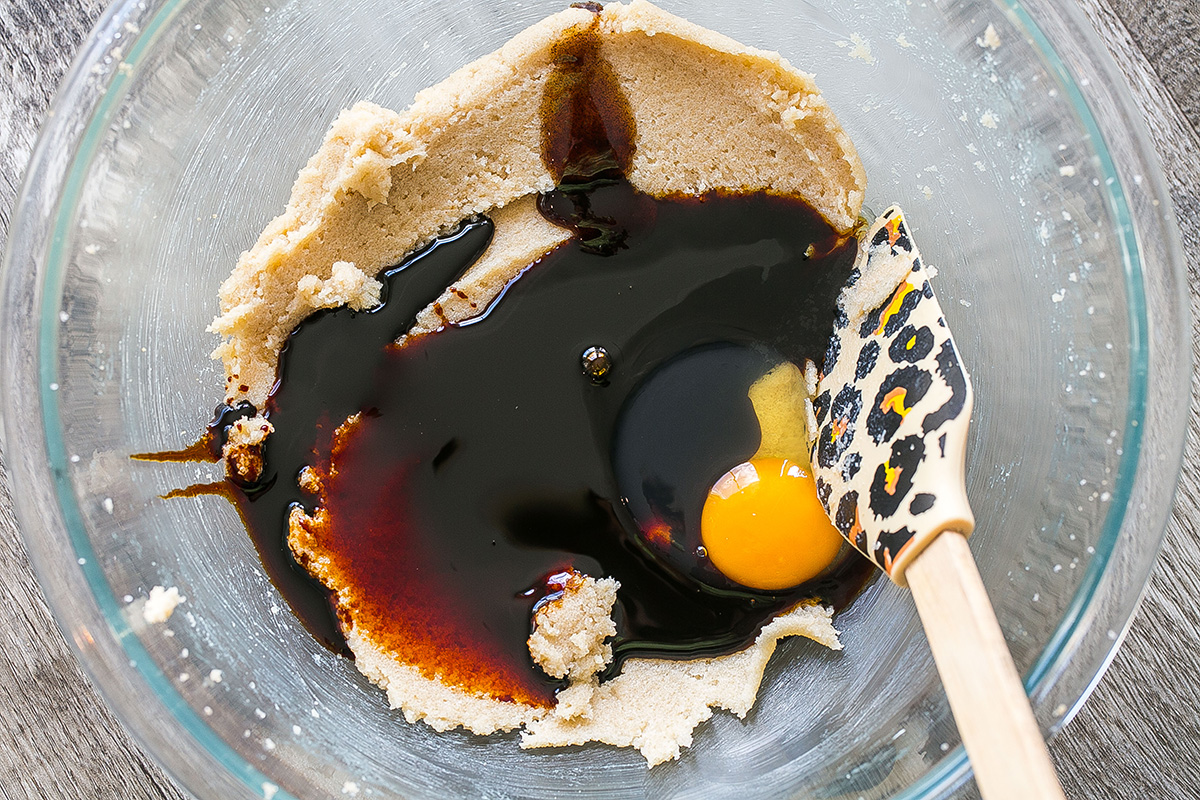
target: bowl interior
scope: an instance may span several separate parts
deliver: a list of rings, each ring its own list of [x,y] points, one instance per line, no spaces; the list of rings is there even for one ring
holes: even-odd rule
[[[71,169],[48,261],[41,327],[45,435],[74,549],[62,562],[79,568],[129,661],[131,680],[145,684],[185,731],[255,795],[336,796],[350,783],[379,795],[549,797],[569,786],[578,795],[887,797],[963,770],[959,741],[907,593],[879,580],[836,620],[846,649],[836,654],[804,641],[786,642],[770,665],[758,706],[743,721],[718,711],[679,761],[648,771],[637,753],[598,745],[544,752],[519,750],[516,735],[436,734],[387,710],[381,693],[305,633],[264,573],[233,507],[215,496],[162,500],[167,490],[218,479],[215,465],[130,462],[130,453],[179,448],[197,438],[224,386],[205,327],[217,311],[217,286],[287,198],[292,181],[339,109],[361,98],[402,109],[419,90],[490,50],[563,3],[301,2],[198,0],[164,3],[131,30]],[[1067,640],[1118,532],[1136,461],[1145,382],[1140,366],[1146,314],[1130,226],[1105,146],[1061,66],[1019,13],[986,3],[847,3],[770,0],[721,5],[663,1],[663,7],[750,44],[780,52],[816,78],[858,148],[870,178],[867,204],[875,213],[898,201],[906,210],[977,392],[967,479],[979,526],[972,545],[1017,664],[1033,687],[1072,644]],[[187,600],[165,626],[144,626],[139,602],[154,585],[177,586]],[[994,49],[983,36],[990,24],[1000,39]]]

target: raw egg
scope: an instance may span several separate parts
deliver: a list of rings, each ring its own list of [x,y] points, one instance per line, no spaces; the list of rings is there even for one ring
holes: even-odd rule
[[[719,478],[708,494],[701,516],[701,537],[711,563],[730,580],[754,589],[781,590],[793,587],[815,577],[831,565],[841,549],[842,538],[830,522],[817,496],[815,482],[808,468],[785,458],[756,458],[734,467]]]

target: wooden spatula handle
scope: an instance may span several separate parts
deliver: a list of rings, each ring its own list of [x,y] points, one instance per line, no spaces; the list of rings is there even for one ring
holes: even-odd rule
[[[949,530],[936,537],[907,569],[907,578],[956,722],[974,771],[983,800],[1062,800],[1064,796],[1037,724],[964,536]]]

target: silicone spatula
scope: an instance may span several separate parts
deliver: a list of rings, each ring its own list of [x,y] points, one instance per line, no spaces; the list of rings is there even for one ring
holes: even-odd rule
[[[1036,800],[1063,797],[1045,745],[966,541],[975,524],[965,491],[965,446],[973,401],[972,388],[900,208],[893,205],[870,227],[849,282],[839,301],[839,317],[813,403],[816,424],[811,456],[819,495],[831,520],[844,537],[899,585],[910,588],[981,793],[985,800]]]

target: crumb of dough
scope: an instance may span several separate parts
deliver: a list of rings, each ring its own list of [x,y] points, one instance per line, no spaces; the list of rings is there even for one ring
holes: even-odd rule
[[[165,623],[171,616],[177,606],[186,601],[186,597],[181,595],[178,588],[174,586],[167,588],[157,584],[150,591],[142,612],[143,619],[146,623],[155,624]]]
[[[248,401],[261,410],[275,379],[279,351],[296,325],[316,308],[322,294],[300,286],[306,275],[328,284],[337,263],[346,262],[370,278],[459,221],[478,213],[497,214],[500,208],[554,187],[540,154],[540,103],[547,78],[553,67],[553,43],[594,19],[590,11],[573,7],[533,25],[493,53],[460,69],[440,84],[420,92],[409,108],[400,114],[365,101],[340,114],[322,146],[300,172],[285,211],[270,223],[220,288],[220,313],[209,329],[225,338],[213,353],[225,363],[228,403]],[[865,173],[852,144],[812,80],[775,53],[750,48],[662,11],[644,0],[606,5],[598,15],[602,54],[614,68],[634,115],[637,131],[629,181],[650,195],[698,194],[713,190],[768,191],[803,197],[842,233],[855,225],[865,190]]]
[[[801,605],[768,623],[750,648],[728,656],[679,662],[657,659],[630,659],[624,662],[620,675],[604,683],[575,684],[560,694],[559,702],[551,713],[524,725],[521,746],[527,748],[578,745],[590,741],[638,748],[651,767],[679,757],[682,748],[691,745],[693,728],[713,715],[713,708],[724,708],[743,718],[754,704],[764,671],[780,639],[789,636],[806,636],[834,650],[842,649],[831,620],[832,609],[816,605]],[[563,694],[572,693],[564,702]]]
[[[533,661],[548,675],[558,678],[569,677],[573,683],[587,680],[604,669],[612,661],[612,646],[605,641],[617,633],[611,614],[619,583],[611,578],[595,579],[575,572],[570,577],[560,597],[542,605],[534,614],[534,630],[527,643]]]
[[[873,65],[876,60],[871,51],[869,42],[860,35],[856,33],[851,36],[851,43],[855,46],[848,52],[849,57],[863,61],[865,63]]]
[[[382,284],[356,267],[352,262],[338,261],[333,264],[330,277],[324,280],[310,274],[301,277],[297,284],[297,291],[292,303],[310,310],[348,306],[355,310],[363,310],[379,305]]]
[[[982,36],[976,38],[976,43],[979,47],[994,50],[998,49],[1002,43],[994,24],[989,23],[986,28]]]
[[[227,472],[249,482],[255,482],[261,477],[264,467],[262,452],[262,444],[275,427],[261,413],[254,416],[237,420],[228,429],[226,443],[223,449]]]
[[[316,470],[310,466],[306,466],[301,469],[297,479],[297,483],[300,489],[311,495],[317,495],[321,487],[320,478]]]
[[[812,398],[817,396],[817,389],[819,381],[819,373],[816,363],[811,359],[806,359],[804,374],[805,382],[804,417],[809,438],[809,447],[815,441],[816,433],[819,429],[816,419]]]
[[[805,389],[807,394],[811,397],[816,396],[819,382],[819,371],[817,365],[813,359],[806,359],[805,364]]]
[[[856,283],[843,289],[838,301],[839,305],[846,314],[851,327],[857,326],[866,315],[884,303],[893,293],[912,269],[914,256],[911,252],[896,254],[887,243],[875,246],[864,245],[860,247],[855,266],[860,270],[860,277]],[[868,237],[872,236],[882,223],[878,221],[871,226]],[[870,271],[865,269],[868,255],[873,255]]]

